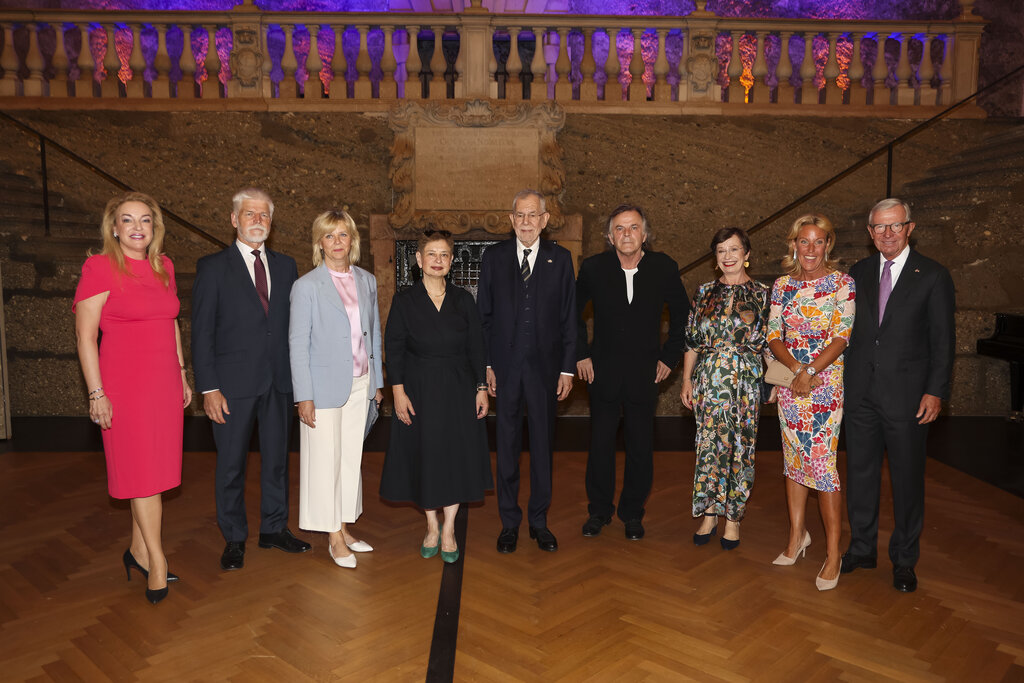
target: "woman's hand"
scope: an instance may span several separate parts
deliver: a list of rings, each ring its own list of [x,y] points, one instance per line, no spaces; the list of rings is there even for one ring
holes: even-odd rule
[[[488,410],[488,390],[480,390],[476,392],[476,418],[479,419],[486,417]]]
[[[411,425],[412,418],[416,413],[410,400],[404,391],[403,387],[400,391],[396,385],[393,389],[394,406],[395,414],[402,423],[406,425]]]
[[[778,386],[772,385],[769,396],[766,402],[770,404],[777,402],[778,398]]]
[[[381,389],[377,389],[373,399],[376,403],[378,408],[379,409],[383,401],[384,396]]]
[[[193,390],[189,385],[185,376],[184,369],[182,372],[183,396],[183,409],[188,407],[192,400],[193,394]]]
[[[89,401],[89,411],[90,417],[94,423],[98,424],[102,430],[110,429],[112,424],[112,406],[109,399],[104,394],[98,398]]]
[[[791,392],[797,396],[808,396],[816,386],[813,381],[817,378],[810,375],[801,370],[795,377],[790,387]]]
[[[684,406],[689,409],[693,410],[693,395],[692,382],[690,378],[684,378],[683,380],[680,394],[680,398]]]
[[[310,429],[315,429],[315,411],[314,402],[310,400],[299,401],[297,405],[298,415],[301,423],[306,424]]]

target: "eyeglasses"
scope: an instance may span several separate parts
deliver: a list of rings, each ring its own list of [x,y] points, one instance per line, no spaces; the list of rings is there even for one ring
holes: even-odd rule
[[[437,236],[444,238],[450,238],[452,234],[449,230],[433,229],[425,229],[423,232],[424,237],[429,238]]]
[[[910,221],[905,221],[891,224],[874,224],[869,226],[875,234],[883,234],[888,229],[895,234],[901,233],[906,225],[910,224]]]
[[[543,216],[547,213],[532,213],[515,212],[513,216],[516,222],[521,223],[525,222],[536,223]]]

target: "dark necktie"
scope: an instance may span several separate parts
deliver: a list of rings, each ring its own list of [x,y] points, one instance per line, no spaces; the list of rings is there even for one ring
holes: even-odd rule
[[[889,297],[890,297],[892,286],[891,268],[895,262],[891,260],[886,260],[880,280],[879,287],[879,324],[881,324]]]
[[[523,281],[526,282],[530,278],[531,274],[531,269],[529,264],[528,257],[532,250],[528,248],[524,249],[522,262],[521,267],[521,276]]]
[[[252,253],[255,257],[254,268],[254,279],[257,292],[264,310],[265,314],[269,314],[269,298],[267,277],[265,267],[262,261],[259,250],[253,250]]]

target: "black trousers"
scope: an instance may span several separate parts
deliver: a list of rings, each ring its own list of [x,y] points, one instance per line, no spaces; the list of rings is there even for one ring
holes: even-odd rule
[[[503,528],[518,528],[522,519],[522,510],[518,502],[524,409],[528,423],[530,462],[530,495],[527,512],[529,526],[547,527],[546,515],[552,498],[552,454],[555,420],[557,383],[542,375],[536,368],[536,364],[527,361],[520,364],[498,380],[496,390],[496,471],[496,489],[499,512]]]
[[[292,414],[292,392],[282,393],[271,389],[257,397],[228,399],[229,414],[224,425],[213,423],[213,432],[217,450],[217,461],[215,478],[217,522],[226,541],[244,542],[249,534],[245,506],[245,483],[248,450],[254,425],[258,427],[261,462],[260,474],[261,494],[261,516],[260,533],[277,533],[286,527],[288,515],[288,445]]]
[[[895,418],[881,408],[873,395],[882,390],[877,381],[871,392],[854,410],[847,410],[845,418],[847,454],[846,493],[847,509],[851,530],[849,553],[859,556],[877,557],[877,546],[882,460],[888,454],[894,513],[894,529],[889,542],[889,556],[894,566],[915,567],[920,554],[919,541],[924,519],[924,478],[928,425],[917,425],[918,417]]]
[[[591,441],[586,470],[586,490],[589,502],[588,511],[590,515],[611,516],[616,513],[614,504],[616,439],[621,416],[623,423],[625,450],[625,460],[622,491],[619,498],[617,516],[624,521],[642,518],[653,480],[653,432],[657,393],[653,384],[649,391],[633,392],[624,391],[611,396],[592,386],[590,397],[591,419]]]

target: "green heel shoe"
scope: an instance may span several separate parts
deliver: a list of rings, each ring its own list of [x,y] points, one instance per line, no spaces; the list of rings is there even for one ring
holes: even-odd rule
[[[455,562],[459,559],[460,553],[459,548],[454,551],[449,552],[441,550],[441,556],[443,561],[450,564]]]
[[[426,545],[421,546],[420,553],[422,558],[427,559],[431,558],[438,554],[440,546],[440,541],[438,541],[438,544],[432,547],[424,546]]]

